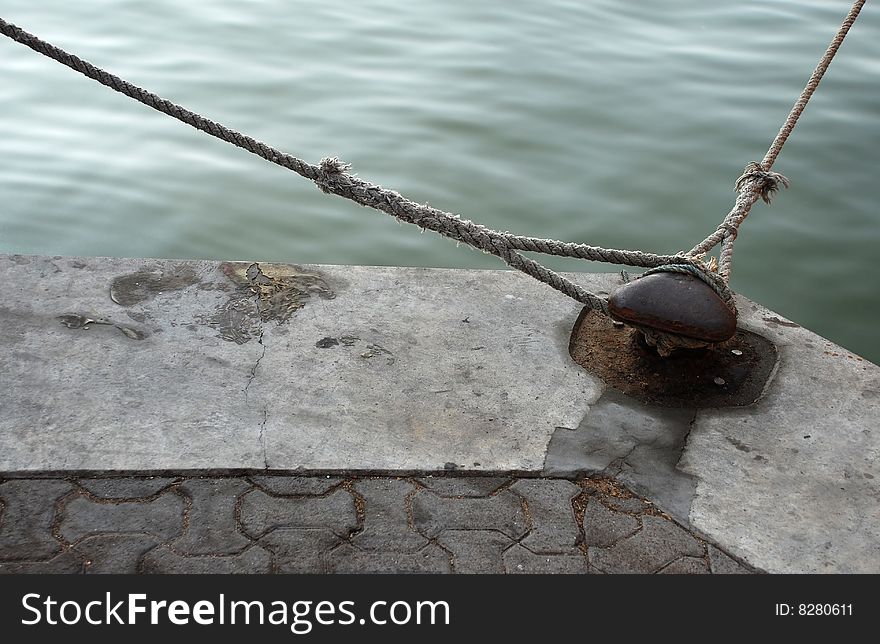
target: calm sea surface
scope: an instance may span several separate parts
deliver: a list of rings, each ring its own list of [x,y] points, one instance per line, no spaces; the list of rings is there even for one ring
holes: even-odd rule
[[[0,16],[147,89],[309,161],[337,155],[363,177],[491,227],[530,235],[663,252],[688,249],[712,230],[733,203],[732,183],[748,161],[760,159],[848,8],[849,0],[705,2],[674,0],[645,3],[594,0],[533,2],[432,0],[329,3],[286,0],[173,2],[1,0]],[[0,38],[0,252],[499,268],[500,261],[321,192],[295,175],[147,109],[5,38]],[[734,265],[733,288],[875,362],[880,362],[878,260],[880,256],[880,8],[869,2],[774,168],[790,177],[793,185],[770,208],[759,204],[741,230]],[[546,263],[560,270],[614,270],[610,266],[551,259]]]

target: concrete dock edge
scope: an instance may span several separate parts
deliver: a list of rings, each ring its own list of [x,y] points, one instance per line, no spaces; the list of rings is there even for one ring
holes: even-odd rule
[[[10,481],[121,477],[242,476],[421,477],[434,473],[466,477],[576,481],[593,475],[617,481],[646,499],[671,520],[752,567],[770,572],[880,572],[880,466],[880,368],[748,299],[738,297],[739,327],[764,337],[775,345],[779,361],[762,397],[749,406],[674,411],[636,402],[572,361],[567,343],[581,307],[550,289],[509,271],[495,271],[0,255],[0,392],[0,478]],[[620,283],[617,274],[574,274],[570,277],[593,292],[610,292]]]

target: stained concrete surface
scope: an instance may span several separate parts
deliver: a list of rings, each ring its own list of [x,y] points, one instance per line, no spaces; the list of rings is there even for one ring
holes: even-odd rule
[[[711,543],[756,567],[771,572],[880,572],[880,467],[880,368],[746,299],[738,297],[739,325],[772,341],[779,359],[762,398],[747,407],[671,411],[635,403],[568,359],[568,340],[579,306],[514,272],[311,266],[142,260],[5,257],[0,258],[0,363],[0,469],[7,478],[46,472],[181,472],[197,470],[422,472],[460,470],[501,474],[516,471],[570,477],[597,472],[620,479]],[[610,292],[619,281],[618,275],[573,275],[590,290]],[[90,324],[64,324],[65,313],[92,319]],[[677,565],[684,571],[697,564],[685,559]]]
[[[575,426],[601,391],[601,382],[568,359],[568,334],[580,308],[574,302],[517,274],[500,272],[144,260],[14,257],[1,257],[0,372],[3,400],[0,416],[0,472],[61,470],[134,471],[225,469],[333,470],[466,470],[537,471],[542,467],[548,440],[557,426]],[[588,288],[602,288],[605,276],[584,276]]]
[[[694,497],[696,485],[696,479],[677,467],[696,416],[696,410],[653,407],[609,388],[591,409],[576,429],[559,428],[553,435],[548,448],[544,471],[548,474],[568,476],[581,473],[610,473],[637,492],[648,495],[667,511],[681,520],[687,521]]]
[[[641,331],[615,321],[597,312],[584,309],[574,327],[569,348],[571,357],[588,371],[597,375],[609,386],[636,400],[658,407],[697,409],[751,405],[761,397],[778,364],[778,355],[774,344],[759,334],[740,329],[728,340],[697,350],[679,350],[666,357],[660,355],[654,347],[648,345]]]

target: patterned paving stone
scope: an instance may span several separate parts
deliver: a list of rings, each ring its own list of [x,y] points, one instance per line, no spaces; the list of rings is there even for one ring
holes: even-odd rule
[[[84,496],[77,497],[68,502],[62,511],[62,518],[60,524],[60,534],[69,542],[74,542],[83,537],[101,533],[140,533],[152,535],[165,541],[182,533],[183,525],[184,499],[173,493],[166,493],[152,501],[96,502]]]
[[[337,573],[380,574],[447,573],[452,572],[449,555],[441,548],[432,544],[420,551],[413,553],[383,552],[366,552],[358,550],[349,544],[344,544],[330,553],[328,557],[329,571]]]
[[[300,496],[307,495],[318,496],[324,494],[341,483],[344,479],[337,477],[328,477],[324,476],[316,477],[292,476],[251,476],[250,480],[265,491],[275,495]]]
[[[353,545],[362,550],[414,552],[425,546],[428,540],[410,527],[406,509],[407,497],[416,492],[416,487],[406,480],[388,479],[362,479],[355,482],[353,489],[363,497],[365,514],[363,531],[355,535],[352,540]]]
[[[85,573],[100,574],[132,574],[138,572],[138,567],[140,560],[145,553],[158,545],[159,540],[152,536],[141,534],[109,534],[89,537],[82,540],[73,546],[72,550],[80,555],[84,561],[83,569]]]
[[[642,519],[642,530],[619,541],[614,545],[606,549],[595,547],[589,549],[589,560],[592,565],[608,573],[652,573],[683,555],[701,556],[705,553],[702,544],[681,528],[670,521],[657,517],[645,515]]]
[[[517,545],[505,552],[503,556],[504,565],[507,572],[511,574],[585,574],[588,570],[586,560],[582,554],[539,554],[533,553],[521,546]]]
[[[714,574],[752,574],[752,571],[739,563],[717,548],[710,545],[708,548],[708,552],[711,571]]]
[[[693,557],[682,557],[662,569],[658,574],[710,574],[709,567],[704,559]]]
[[[68,551],[59,554],[47,561],[33,562],[0,562],[0,574],[77,574],[83,572],[83,560],[75,553]]]
[[[260,545],[272,552],[275,556],[276,571],[283,573],[313,573],[326,572],[326,566],[324,562],[324,555],[340,543],[340,537],[330,530],[323,528],[279,528],[268,533],[259,541]]]
[[[142,569],[144,573],[153,574],[258,574],[271,572],[272,564],[272,558],[269,552],[256,545],[243,552],[235,555],[223,556],[197,556],[187,557],[176,553],[165,547],[161,547],[146,554],[143,560]]]
[[[589,546],[609,547],[621,539],[635,533],[640,527],[638,520],[632,516],[611,510],[595,499],[590,499],[587,504],[584,515],[583,524],[585,539],[585,543]]]
[[[32,560],[49,559],[61,550],[61,545],[52,535],[56,500],[71,490],[72,486],[64,480],[11,480],[0,484],[0,498],[4,504],[0,520],[0,560]]]
[[[472,476],[464,477],[425,477],[418,479],[420,483],[439,496],[452,498],[463,497],[475,498],[488,496],[510,480],[509,478]]]
[[[622,512],[635,513],[642,513],[651,507],[651,506],[641,499],[637,498],[622,498],[607,496],[602,500],[611,508]]]
[[[508,479],[501,477],[424,477],[425,487],[413,480],[390,477],[353,477],[350,489],[341,477],[263,476],[250,478],[230,477],[82,479],[80,488],[61,479],[14,479],[0,483],[0,573],[263,572],[300,573],[352,572],[569,573],[659,572],[665,574],[754,573],[714,546],[707,546],[673,522],[649,513],[650,505],[603,480],[591,486],[587,479],[576,485],[561,479]],[[571,501],[583,488],[590,494],[584,509],[583,532],[588,557],[574,546],[579,532]]]
[[[514,539],[520,538],[528,529],[520,497],[506,490],[494,496],[483,498],[450,499],[439,497],[430,492],[421,491],[413,498],[412,509],[415,526],[417,530],[429,537],[436,537],[443,529],[495,529]]]
[[[251,487],[250,483],[243,479],[189,479],[178,487],[191,501],[186,529],[183,535],[172,543],[173,549],[186,555],[203,554],[235,554],[250,545],[251,541],[238,531],[235,519],[235,506],[239,496]]]
[[[143,477],[145,478],[117,478],[79,479],[77,482],[90,493],[96,497],[108,499],[129,499],[151,497],[175,482],[174,478]]]
[[[554,553],[575,552],[579,531],[572,506],[572,499],[581,493],[581,488],[566,480],[546,480],[524,479],[516,482],[511,489],[526,499],[529,512],[532,522],[532,528],[522,542],[530,551],[544,553]]]
[[[353,496],[345,490],[337,490],[326,497],[280,498],[271,496],[260,490],[255,490],[244,494],[241,504],[241,524],[247,534],[256,538],[275,528],[328,528],[343,538],[358,528]]]
[[[453,565],[455,573],[466,574],[497,574],[505,572],[502,557],[503,551],[514,544],[513,540],[501,533],[493,530],[444,530],[436,540],[439,544],[453,555]]]

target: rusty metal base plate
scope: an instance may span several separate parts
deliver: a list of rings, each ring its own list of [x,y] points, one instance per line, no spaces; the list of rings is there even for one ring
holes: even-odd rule
[[[608,318],[585,308],[576,322],[570,339],[569,352],[576,363],[604,380],[607,385],[647,403],[666,407],[701,408],[751,405],[761,396],[777,362],[778,355],[774,344],[762,336],[741,329],[730,339],[711,348],[694,350],[678,349],[668,358],[660,357],[654,348],[648,346],[640,332],[628,326],[617,326]]]

